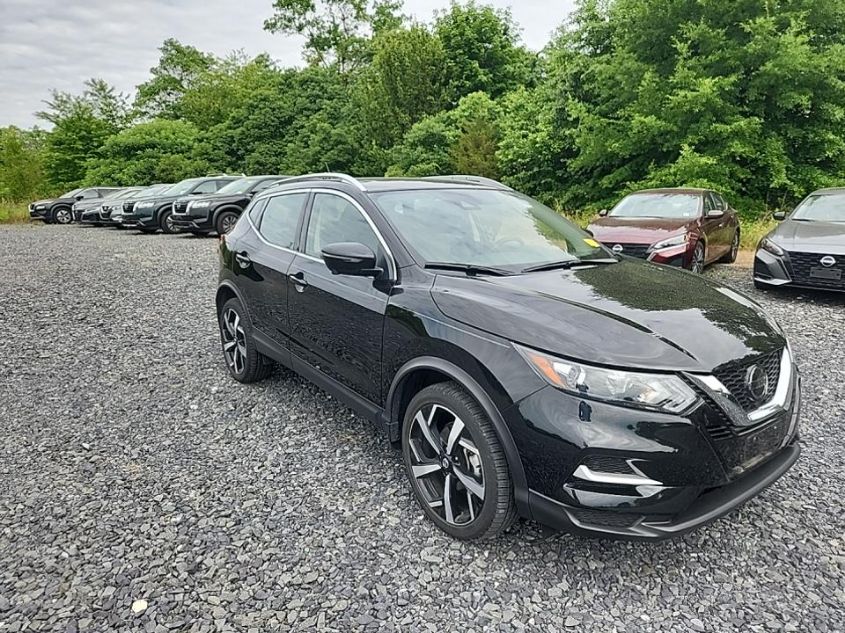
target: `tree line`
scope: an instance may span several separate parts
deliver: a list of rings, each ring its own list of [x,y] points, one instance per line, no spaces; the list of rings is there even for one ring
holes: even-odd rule
[[[22,199],[83,184],[113,185],[176,181],[185,177],[217,171],[294,174],[329,170],[361,175],[424,175],[470,173],[499,179],[562,210],[595,209],[612,204],[622,194],[638,188],[681,185],[711,187],[724,192],[748,219],[788,206],[811,190],[845,181],[845,4],[839,0],[580,0],[543,50],[535,53],[522,45],[511,13],[471,1],[453,3],[425,24],[409,21],[399,0],[274,0],[265,30],[304,37],[304,68],[281,68],[266,55],[250,58],[237,52],[221,58],[168,38],[160,48],[160,61],[131,97],[98,79],[87,81],[80,94],[54,92],[38,118],[52,125],[51,130],[0,128],[0,197]]]

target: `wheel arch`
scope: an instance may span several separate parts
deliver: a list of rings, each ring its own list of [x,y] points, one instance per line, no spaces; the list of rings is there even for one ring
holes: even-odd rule
[[[398,370],[390,387],[385,404],[385,414],[389,438],[393,443],[400,440],[404,416],[408,405],[413,397],[420,389],[439,382],[452,381],[457,383],[469,393],[483,409],[493,425],[504,450],[513,483],[515,500],[521,516],[530,516],[528,502],[528,489],[523,464],[512,435],[502,415],[492,399],[478,382],[465,370],[451,362],[442,358],[430,356],[423,356],[409,361]]]
[[[242,293],[235,284],[228,280],[222,280],[218,286],[215,297],[215,302],[216,314],[219,318],[220,313],[224,304],[230,299],[235,298],[240,302],[249,321],[252,325],[252,319],[250,309]]]
[[[59,203],[52,206],[49,210],[49,214],[51,219],[55,222],[57,212],[61,209],[66,209],[72,214],[72,205],[65,203]]]
[[[244,209],[236,205],[229,204],[221,206],[214,210],[213,209],[211,220],[212,225],[216,227],[217,220],[221,214],[227,211],[231,211],[235,213],[239,216],[242,214]]]

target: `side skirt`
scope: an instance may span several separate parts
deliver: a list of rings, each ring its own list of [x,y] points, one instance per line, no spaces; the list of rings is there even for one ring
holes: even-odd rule
[[[258,330],[253,329],[252,335],[258,349],[262,353],[316,385],[328,393],[363,417],[376,424],[386,435],[388,430],[383,408],[361,396],[338,381],[305,361],[288,350],[280,347],[277,343]]]

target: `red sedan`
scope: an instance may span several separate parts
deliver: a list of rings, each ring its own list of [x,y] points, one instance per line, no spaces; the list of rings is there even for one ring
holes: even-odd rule
[[[587,228],[595,238],[617,253],[641,258],[657,263],[677,266],[700,273],[706,265],[718,261],[733,262],[736,258],[740,241],[740,229],[736,212],[719,193],[709,190],[689,188],[645,190],[629,194],[608,212],[604,210]]]

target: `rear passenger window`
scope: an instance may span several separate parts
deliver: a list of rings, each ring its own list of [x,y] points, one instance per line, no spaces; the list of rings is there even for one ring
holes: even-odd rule
[[[293,249],[295,245],[297,228],[301,212],[308,194],[304,193],[275,196],[268,200],[261,218],[259,232],[268,242],[284,248]]]
[[[259,200],[253,204],[249,209],[248,213],[251,220],[254,225],[258,227],[260,223],[260,217],[263,210],[266,204],[266,200]]]

